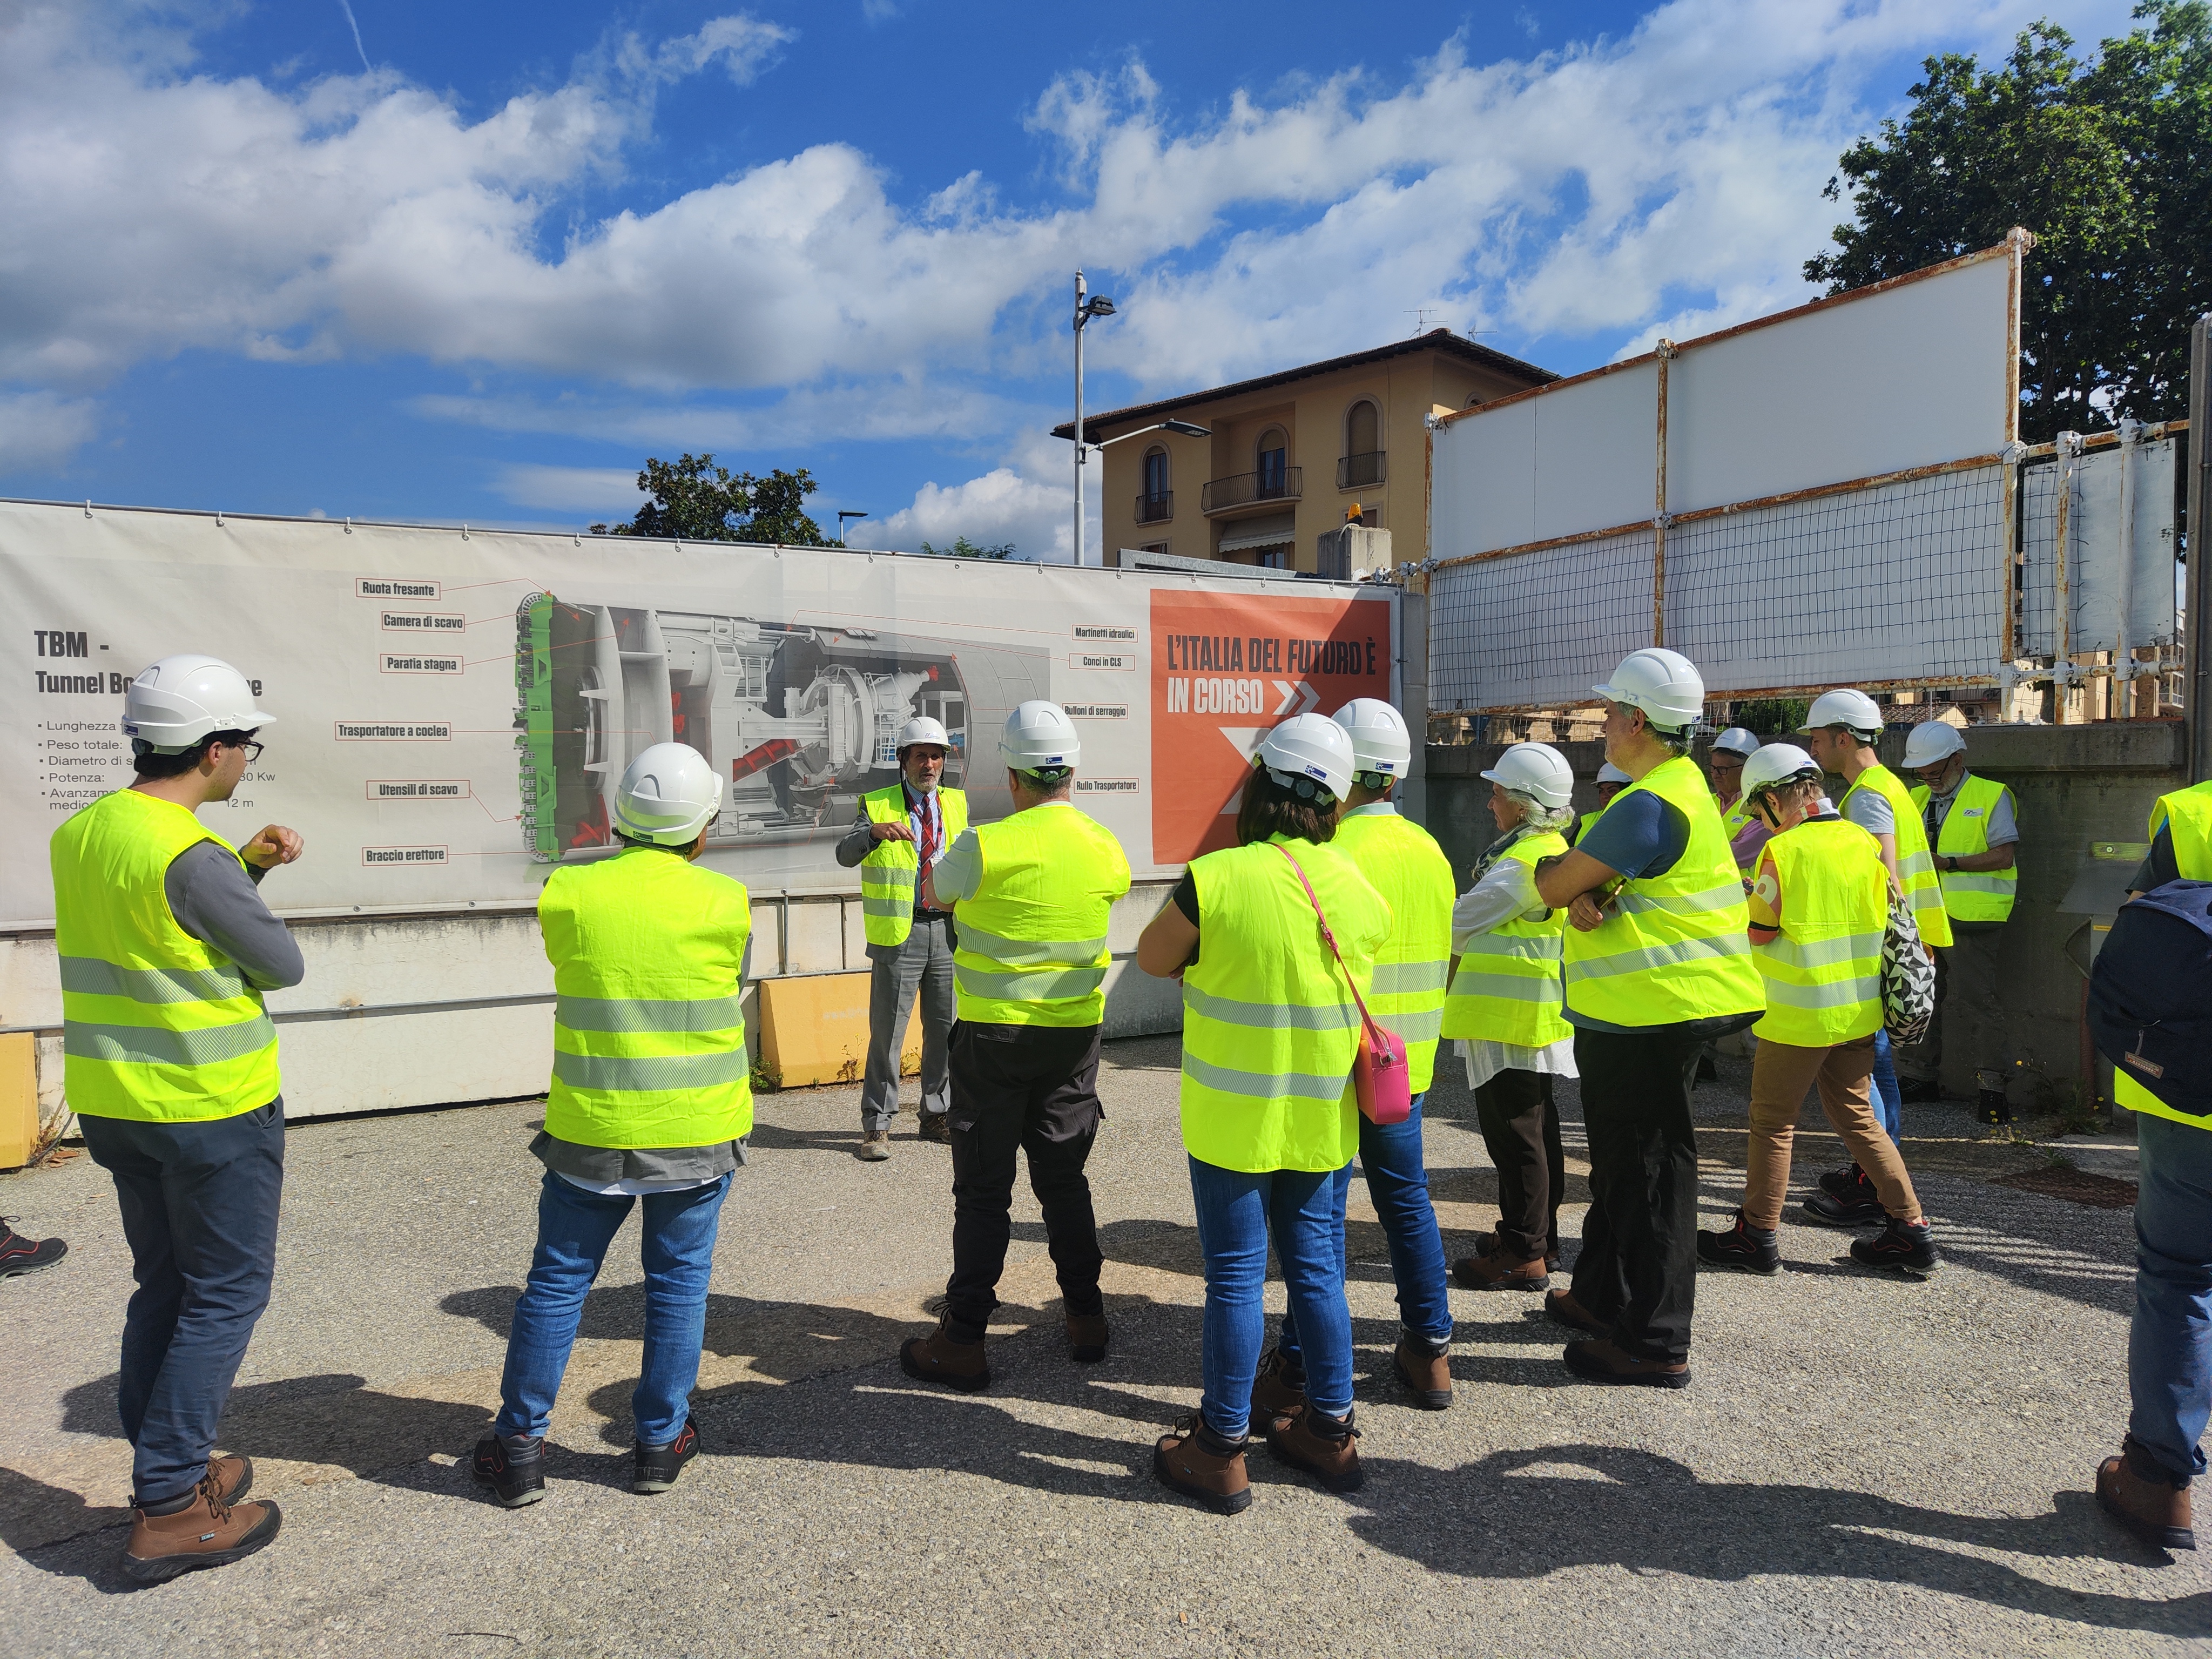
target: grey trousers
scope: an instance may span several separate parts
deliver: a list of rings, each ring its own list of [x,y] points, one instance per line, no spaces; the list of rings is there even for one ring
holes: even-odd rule
[[[897,1112],[902,1040],[918,992],[922,1033],[921,1110],[926,1115],[941,1115],[950,1109],[948,1036],[956,1015],[952,927],[948,917],[916,915],[910,936],[890,955],[879,955],[872,946],[869,1044],[860,1100],[863,1133],[887,1132]]]
[[[1922,1042],[1895,1048],[1895,1066],[1900,1078],[1923,1082],[1942,1079],[1946,1024],[1952,1027],[1954,1056],[1975,1063],[1975,1088],[2002,1091],[2006,1079],[2002,1038],[2004,1014],[1998,995],[2000,949],[2006,923],[1953,923],[1954,944],[1936,949],[1936,1014]],[[1964,1074],[1953,1080],[1954,1089],[1964,1089]]]

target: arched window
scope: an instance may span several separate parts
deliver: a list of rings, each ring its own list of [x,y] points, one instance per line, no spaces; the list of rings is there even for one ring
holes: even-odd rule
[[[1279,497],[1285,493],[1288,471],[1286,433],[1279,427],[1270,427],[1260,437],[1257,447],[1257,495],[1262,498]]]
[[[1346,411],[1344,433],[1344,446],[1339,466],[1339,489],[1356,489],[1382,483],[1384,458],[1379,410],[1373,400],[1363,398],[1354,402]]]
[[[1165,521],[1172,517],[1173,502],[1170,483],[1169,454],[1164,447],[1155,444],[1142,458],[1142,489],[1136,503],[1136,520],[1140,525]]]

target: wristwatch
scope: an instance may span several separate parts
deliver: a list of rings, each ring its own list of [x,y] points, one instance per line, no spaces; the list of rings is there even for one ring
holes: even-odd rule
[[[1950,872],[1957,872],[1959,868],[1958,859],[1956,855],[1946,855],[1946,870]]]

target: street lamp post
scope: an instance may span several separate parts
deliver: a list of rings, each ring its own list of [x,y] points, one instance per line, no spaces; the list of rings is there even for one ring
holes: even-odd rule
[[[1115,315],[1114,301],[1103,296],[1088,298],[1085,275],[1079,268],[1075,274],[1075,306],[1073,322],[1075,342],[1075,374],[1073,564],[1082,565],[1085,542],[1084,488],[1088,447],[1085,438],[1083,398],[1083,356],[1085,327],[1091,319]]]
[[[841,547],[847,546],[846,521],[851,519],[863,518],[871,515],[865,510],[839,510],[837,514],[839,536],[838,544]]]

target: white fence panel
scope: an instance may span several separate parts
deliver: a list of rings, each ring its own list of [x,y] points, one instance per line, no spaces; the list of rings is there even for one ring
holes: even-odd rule
[[[1620,534],[1446,568],[1432,574],[1430,589],[1430,708],[1441,710],[1547,707],[1585,702],[1626,651],[1650,641],[1652,615],[1653,532],[1642,527]]]
[[[2112,651],[2118,645],[2121,591],[2129,588],[2127,638],[2130,647],[2171,644],[2177,637],[2175,510],[2177,441],[2166,438],[2136,446],[2133,524],[2125,571],[2120,560],[2122,456],[2118,447],[2089,450],[2076,459],[2069,517],[2069,652]],[[2025,569],[2020,655],[2043,657],[2057,655],[2057,507],[2062,465],[2055,460],[2032,464],[2025,471],[2021,508]]]

